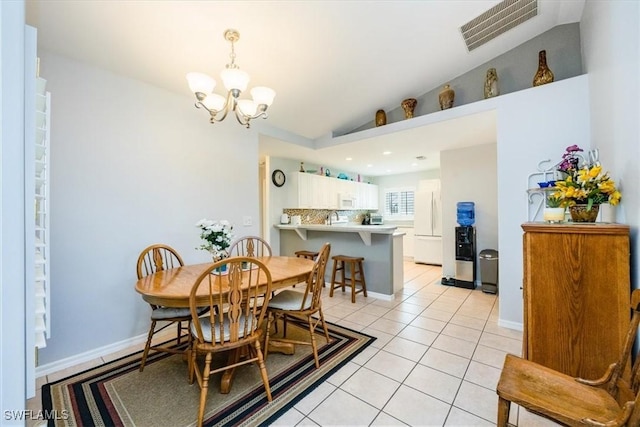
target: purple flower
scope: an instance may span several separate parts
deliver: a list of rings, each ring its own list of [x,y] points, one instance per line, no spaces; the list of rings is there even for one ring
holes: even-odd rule
[[[567,147],[565,152],[562,156],[562,161],[558,164],[557,169],[564,172],[577,169],[580,159],[576,153],[585,151],[575,144]]]

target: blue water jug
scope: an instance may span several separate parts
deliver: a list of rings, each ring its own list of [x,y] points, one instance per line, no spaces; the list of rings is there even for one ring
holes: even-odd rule
[[[475,220],[475,211],[474,202],[457,202],[457,221],[459,225],[464,226],[470,226],[474,224]]]

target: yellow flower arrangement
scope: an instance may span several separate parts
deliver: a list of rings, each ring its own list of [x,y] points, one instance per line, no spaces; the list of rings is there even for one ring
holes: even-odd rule
[[[587,165],[579,169],[570,169],[566,172],[570,175],[564,180],[556,181],[557,191],[553,193],[553,196],[562,200],[563,206],[572,206],[578,204],[587,205],[587,210],[591,210],[592,206],[604,203],[608,203],[612,205],[617,205],[621,199],[621,194],[617,189],[614,182],[609,176],[608,172],[602,174],[602,167],[598,164],[590,166]]]

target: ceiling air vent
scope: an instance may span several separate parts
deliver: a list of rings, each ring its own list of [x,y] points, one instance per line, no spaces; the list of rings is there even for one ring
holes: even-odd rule
[[[504,0],[498,4],[462,26],[461,31],[467,47],[470,51],[484,44],[498,36],[537,15],[537,0]]]

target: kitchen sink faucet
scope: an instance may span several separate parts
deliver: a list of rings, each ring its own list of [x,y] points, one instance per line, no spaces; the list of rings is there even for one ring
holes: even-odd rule
[[[332,218],[335,213],[336,220],[340,221],[339,220],[339,215],[337,211],[332,211],[327,218],[327,221],[328,225],[332,225]]]

